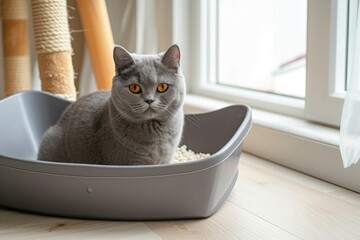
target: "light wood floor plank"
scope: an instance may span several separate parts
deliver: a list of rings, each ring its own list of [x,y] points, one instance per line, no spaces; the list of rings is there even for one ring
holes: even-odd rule
[[[243,154],[241,158],[241,164],[245,164],[253,166],[259,168],[259,169],[287,179],[288,180],[296,182],[322,192],[330,192],[342,189],[341,187],[334,185],[304,174],[284,167],[269,161],[265,161],[257,157],[247,154]]]
[[[50,240],[62,239],[143,239],[159,240],[161,238],[151,230],[142,222],[109,221],[82,220],[51,217],[18,212],[0,208],[0,239],[8,240],[17,239],[27,240],[28,239],[52,239]]]
[[[306,184],[302,184],[301,181],[294,181],[283,175],[276,175],[270,171],[265,171],[255,167],[244,160],[240,167],[240,172],[238,182],[233,193],[228,200],[236,205],[249,211],[302,239],[360,239],[360,209],[358,205],[341,199],[336,197],[331,197],[328,193],[320,191]],[[304,178],[308,177],[304,175]]]
[[[224,204],[219,211],[209,218],[200,220],[167,221],[157,222],[147,222],[146,224],[155,232],[164,239],[172,239],[176,240],[187,239],[210,239],[208,240],[227,239],[277,239],[298,239],[293,235],[281,229],[251,213],[227,201]]]
[[[330,196],[341,199],[348,202],[352,203],[360,207],[360,194],[354,192],[346,189],[340,188],[342,189],[335,190],[328,193]]]

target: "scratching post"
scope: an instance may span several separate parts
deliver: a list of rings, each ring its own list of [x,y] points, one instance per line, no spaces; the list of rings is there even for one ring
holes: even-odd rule
[[[108,90],[111,88],[112,80],[115,71],[114,66],[112,52],[113,52],[114,42],[105,2],[104,0],[77,0],[80,15],[84,30],[86,42],[88,46],[93,68],[97,83],[98,90]]]
[[[70,35],[68,23],[67,5],[65,0],[32,0],[31,2],[35,43],[36,50],[38,61],[42,90],[47,91],[72,101],[76,101],[76,92],[74,82],[74,73],[71,56],[72,52],[70,40]]]
[[[5,93],[7,96],[17,92],[31,89],[31,73],[28,34],[28,7],[27,0],[2,0],[1,4],[2,16],[2,30],[3,42],[4,64],[5,89]]]

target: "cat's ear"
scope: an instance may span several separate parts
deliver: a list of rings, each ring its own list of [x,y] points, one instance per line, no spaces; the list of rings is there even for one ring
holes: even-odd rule
[[[180,65],[180,50],[178,46],[179,45],[174,44],[167,50],[163,56],[162,60],[162,64],[169,68],[177,71],[179,69]]]
[[[113,57],[116,69],[119,73],[124,70],[128,68],[132,65],[134,64],[134,60],[126,49],[120,46],[116,45],[114,48],[113,53]]]

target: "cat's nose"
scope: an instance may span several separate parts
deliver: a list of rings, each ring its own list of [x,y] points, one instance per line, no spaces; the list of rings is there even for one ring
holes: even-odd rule
[[[149,105],[155,101],[152,99],[148,99],[144,101],[149,104]]]

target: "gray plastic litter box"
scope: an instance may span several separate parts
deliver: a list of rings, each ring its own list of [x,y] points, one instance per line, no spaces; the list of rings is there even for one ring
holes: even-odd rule
[[[34,92],[20,93],[4,99],[0,101],[0,205],[17,209],[39,213],[68,217],[99,219],[142,220],[200,218],[208,217],[217,211],[231,191],[237,179],[238,165],[242,143],[251,126],[251,109],[244,105],[236,105],[211,112],[186,116],[183,143],[190,149],[196,152],[210,153],[213,155],[205,159],[184,163],[160,165],[132,166],[116,166],[58,163],[36,160],[38,149],[43,133],[56,122],[69,103],[48,93]]]

